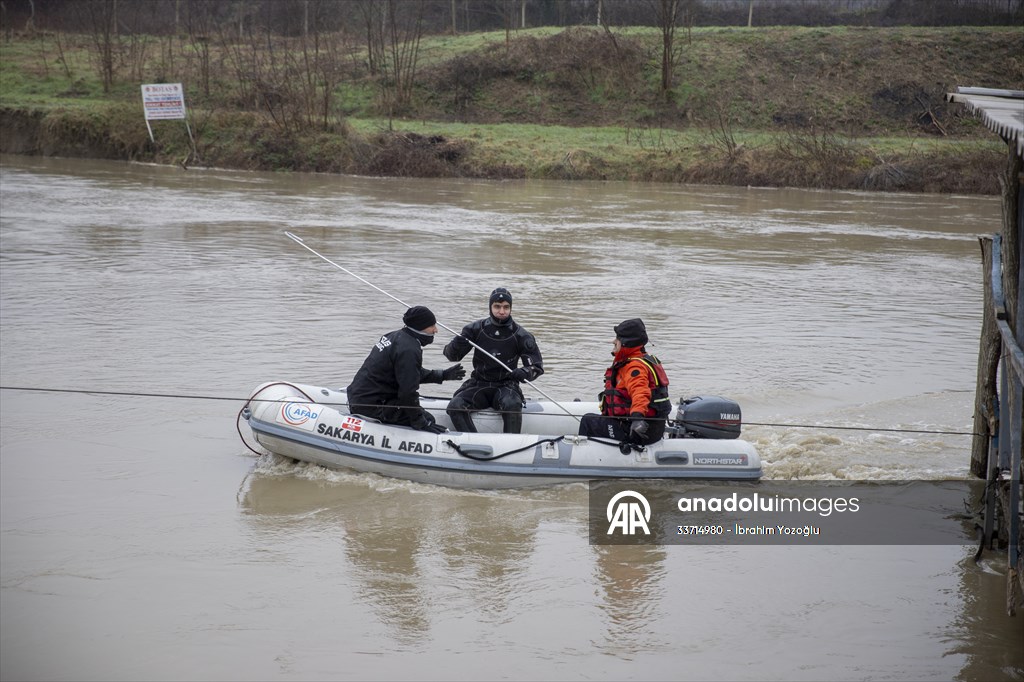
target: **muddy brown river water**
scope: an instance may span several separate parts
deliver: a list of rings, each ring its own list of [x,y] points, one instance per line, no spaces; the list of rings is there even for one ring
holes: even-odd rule
[[[971,546],[690,547],[686,546],[604,547],[587,544],[585,484],[530,491],[459,491],[304,465],[248,451],[235,431],[236,416],[246,395],[262,381],[285,380],[344,387],[378,335],[400,326],[401,306],[306,253],[283,236],[285,229],[398,298],[430,307],[453,328],[485,314],[488,291],[503,285],[514,294],[513,315],[537,336],[548,371],[537,384],[554,397],[594,399],[604,372],[614,323],[641,316],[672,381],[673,396],[709,392],[734,398],[743,407],[744,436],[761,451],[767,479],[966,479],[982,294],[978,235],[997,231],[1000,207],[995,198],[638,184],[391,179],[167,168],[110,162],[6,156],[0,159],[0,673],[3,680],[104,679],[303,679],[1024,680],[1024,620],[1004,615],[1005,558],[992,552],[976,565]],[[446,366],[438,343],[425,349],[426,366]]]

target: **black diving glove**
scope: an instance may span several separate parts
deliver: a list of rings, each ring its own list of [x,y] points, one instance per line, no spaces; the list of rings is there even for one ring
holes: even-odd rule
[[[529,380],[529,370],[525,367],[517,367],[512,373],[512,378],[519,383],[523,383]]]
[[[460,380],[464,378],[466,374],[466,372],[461,363],[460,363],[442,371],[442,381],[456,380]]]
[[[640,442],[645,438],[649,430],[649,424],[642,413],[636,412],[631,414],[630,438],[634,442]]]

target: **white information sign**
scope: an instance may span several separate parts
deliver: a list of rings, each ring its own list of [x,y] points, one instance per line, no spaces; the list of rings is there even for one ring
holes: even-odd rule
[[[173,83],[169,84],[143,84],[141,88],[146,120],[181,119],[186,118],[184,95],[181,83]]]
[[[155,141],[149,120],[163,120],[184,119],[191,144],[194,157],[198,156],[195,146],[195,142],[187,119],[184,98],[184,91],[181,83],[169,83],[165,84],[141,84],[142,97],[145,115],[145,121],[151,141]],[[183,167],[186,162],[182,162]]]

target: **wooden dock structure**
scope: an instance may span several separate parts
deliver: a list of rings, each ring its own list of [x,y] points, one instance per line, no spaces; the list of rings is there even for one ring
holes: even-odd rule
[[[968,87],[958,87],[956,93],[947,93],[946,100],[965,104],[1007,143],[1007,164],[1000,177],[1002,192],[1002,227],[1000,232],[980,239],[983,266],[984,308],[980,343],[970,472],[987,482],[983,498],[977,502],[982,519],[978,559],[984,551],[1007,550],[1007,613],[1013,617],[1018,606],[1024,605],[1024,561],[1022,557],[1022,440],[1024,436],[1024,379],[1024,280],[1021,267],[1024,262],[1024,91]]]

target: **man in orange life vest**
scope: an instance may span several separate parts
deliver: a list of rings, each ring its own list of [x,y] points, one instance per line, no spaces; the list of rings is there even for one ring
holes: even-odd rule
[[[627,319],[614,327],[616,337],[613,343],[613,364],[606,370],[604,389],[600,395],[601,414],[587,414],[582,418],[579,434],[590,437],[603,437],[643,445],[659,441],[664,435],[666,418],[671,410],[671,403],[668,393],[668,378],[659,360],[646,352],[645,345],[648,341],[645,325],[640,318]]]

